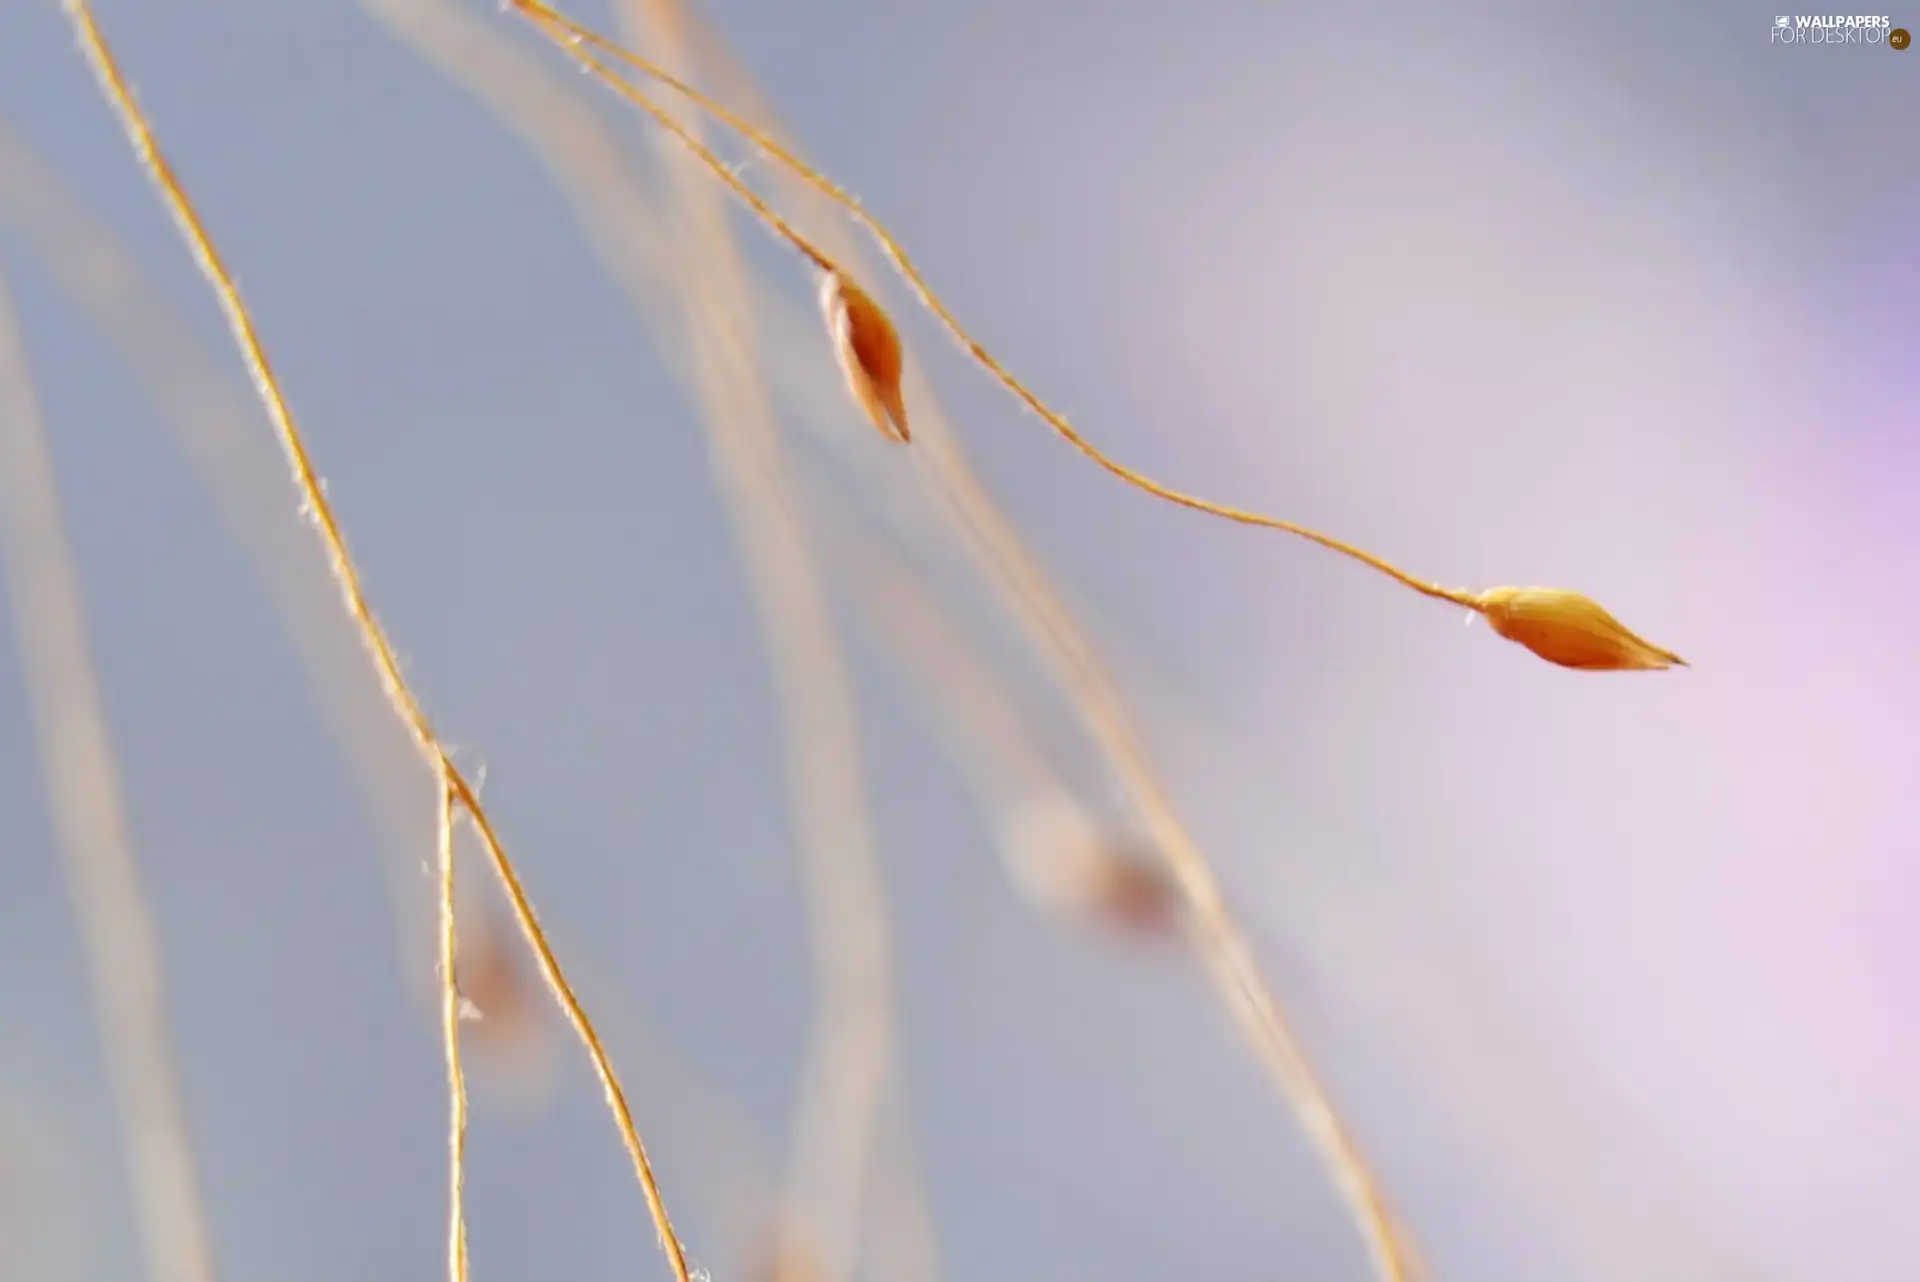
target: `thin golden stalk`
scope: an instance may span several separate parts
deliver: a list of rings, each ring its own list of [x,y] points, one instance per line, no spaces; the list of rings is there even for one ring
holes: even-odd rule
[[[1104,453],[1011,372],[966,329],[932,289],[897,239],[853,197],[764,132],[666,69],[561,14],[539,0],[508,0],[509,4],[590,73],[666,127],[772,231],[823,272],[843,271],[836,260],[777,213],[713,152],[673,123],[657,103],[587,50],[596,49],[686,97],[851,216],[871,234],[921,303],[939,320],[963,351],[1080,453],[1119,479],[1160,499],[1219,518],[1294,535],[1366,565],[1419,594],[1477,611],[1484,608],[1477,594],[1419,579],[1375,554],[1301,524],[1219,503],[1175,489],[1122,464]]]
[[[388,849],[380,864],[391,896],[404,974],[423,995],[432,993],[432,948],[417,946],[428,917],[416,875],[417,848],[428,820],[415,785],[416,748],[404,727],[396,726],[379,685],[365,681],[365,648],[354,621],[342,615],[322,551],[287,516],[275,481],[286,465],[273,440],[256,433],[254,402],[193,335],[193,327],[146,273],[115,230],[15,133],[0,123],[0,217],[32,247],[34,264],[117,350],[206,488],[231,538],[246,553],[295,650],[319,713],[338,745]]]
[[[677,1181],[677,1197],[684,1204],[690,1182],[714,1247],[715,1276],[734,1277],[740,1272],[721,1257],[761,1232],[777,1199],[777,1178],[772,1157],[752,1118],[714,1079],[698,1070],[643,1014],[621,1000],[619,982],[578,958],[572,967],[581,986],[595,992],[600,1025],[617,1048],[632,1080],[645,1084],[649,1097],[661,1102],[656,1142],[672,1147],[677,1137],[696,1136]]]
[[[508,1],[527,15],[536,27],[574,55],[581,65],[643,111],[691,152],[699,162],[717,175],[763,224],[821,271],[833,272],[837,265],[733,173],[731,169],[686,126],[652,100],[579,46],[577,32],[584,32],[547,7],[520,0]],[[592,41],[613,51],[621,47],[597,35]],[[645,66],[654,65],[632,55],[626,55]],[[682,83],[670,77],[671,84]]]
[[[1088,728],[1133,801],[1150,836],[1168,862],[1190,905],[1192,924],[1209,971],[1277,1085],[1327,1161],[1359,1225],[1380,1275],[1401,1282],[1416,1269],[1412,1248],[1395,1227],[1378,1184],[1315,1077],[1230,912],[1207,860],[1178,818],[1116,684],[1022,542],[961,461],[957,445],[952,445],[937,472],[957,514],[1021,607],[1018,613],[1070,692]],[[698,140],[688,138],[659,107],[579,47],[589,33],[543,22],[559,16],[530,0],[512,1],[581,63],[661,122],[757,213],[766,206]],[[809,260],[835,262],[781,219],[770,225],[791,243],[798,236]],[[810,184],[844,208],[858,211],[858,204],[830,185]],[[758,142],[765,134],[723,115],[721,120]],[[690,98],[720,115],[718,104],[686,86]],[[777,159],[792,157],[775,143],[762,149]],[[804,177],[814,171],[796,161],[786,167]],[[914,285],[918,273],[903,272]]]
[[[117,348],[214,500],[231,536],[245,549],[292,642],[318,706],[395,857],[381,860],[392,899],[403,966],[410,980],[426,976],[439,985],[433,954],[411,946],[422,925],[411,856],[399,858],[416,843],[417,798],[406,772],[418,758],[409,734],[392,723],[390,707],[377,685],[365,682],[365,647],[352,620],[342,616],[323,558],[259,482],[284,463],[273,441],[256,438],[251,421],[255,408],[244,389],[234,386],[116,234],[19,136],[0,123],[0,219],[24,236],[54,284]]]
[[[55,832],[85,954],[95,1010],[116,1102],[149,1282],[212,1282],[216,1268],[167,1024],[161,943],[139,879],[101,694],[90,657],[78,577],[66,540],[55,473],[12,306],[0,282],[0,541]]]
[[[731,393],[729,384],[700,393],[713,380],[699,368],[706,359],[693,349],[703,326],[689,324],[661,301],[678,269],[660,214],[641,188],[608,126],[551,75],[459,5],[438,0],[363,0],[363,6],[414,52],[477,97],[536,153],[565,193],[596,255],[635,307],[648,317],[677,368],[706,400]],[[806,1071],[797,1117],[831,1116],[844,1107],[835,1101],[869,1094],[860,1084],[877,1043],[861,1035],[848,1055],[839,1050],[868,1019],[848,1020],[833,1012],[873,1003],[823,996],[822,1035],[814,1039],[810,1061],[824,1066]],[[802,861],[820,948],[840,951],[847,943],[832,924],[851,913],[855,920],[873,910],[852,901],[851,890],[881,909],[876,872],[862,874],[845,868],[829,878],[819,875],[835,860],[846,861],[848,850],[832,851]],[[904,1271],[894,1276],[928,1278],[937,1275],[937,1255],[911,1144],[897,1143],[896,1172],[883,1189],[904,1217],[890,1240]],[[795,1145],[795,1172],[823,1169],[826,1176],[798,1175],[794,1183],[850,1187],[848,1154],[859,1127],[819,1126]],[[763,290],[748,276],[756,306],[774,309],[776,319],[785,300]],[[721,337],[735,342],[745,308],[738,303]],[[821,966],[823,988],[845,988],[831,977],[845,968]],[[848,1206],[848,1197],[831,1191],[821,1200],[829,1206]],[[840,402],[829,399],[820,418],[838,419]],[[752,519],[752,505],[730,500],[730,507],[749,509],[735,519]],[[785,649],[793,662],[794,644],[771,647],[777,661]],[[810,387],[790,369],[783,384]],[[794,769],[789,776],[807,788],[807,770]],[[846,1212],[827,1211],[822,1219],[846,1221]],[[748,364],[746,377],[758,381],[758,364]],[[738,435],[738,423],[725,423],[725,430]],[[801,684],[831,690],[802,676]],[[828,1230],[827,1237],[847,1237],[847,1232]],[[716,445],[716,467],[726,467]]]
[[[1046,599],[1032,594],[1026,599],[1049,633],[1051,655],[1057,661],[1080,712],[1136,808],[1149,837],[1183,890],[1198,949],[1218,987],[1331,1171],[1357,1221],[1379,1276],[1399,1282],[1419,1275],[1413,1245],[1397,1227],[1377,1178],[1322,1085],[1230,910],[1208,860],[1178,814],[1117,686],[1067,616],[1054,616]]]
[[[443,766],[440,773],[437,834],[438,932],[442,1033],[449,1102],[448,1144],[449,1150],[448,1255],[449,1282],[467,1282],[468,1254],[464,1209],[464,1182],[467,1127],[467,1094],[461,1058],[461,996],[456,976],[457,945],[454,823],[457,803],[455,789]]]
[[[209,235],[158,145],[97,25],[88,0],[62,0],[86,58],[141,165],[157,189],[220,304],[262,402],[278,434],[306,508],[320,534],[345,606],[361,631],[394,710],[409,729],[430,766],[453,791],[481,838],[527,942],[538,960],[546,982],[587,1050],[646,1198],[660,1240],[678,1282],[692,1282],[685,1251],[675,1231],[619,1080],[593,1025],[565,977],[520,880],[472,786],[449,757],[404,678],[392,646],[372,612],[339,528],[251,317]]]
[[[1043,565],[979,480],[924,378],[915,389],[917,440],[923,444],[943,504],[936,507],[959,542],[973,552],[984,575],[999,587],[1013,617],[1069,694],[1073,708],[1130,801],[1149,838],[1172,872],[1189,906],[1189,928],[1215,986],[1274,1082],[1333,1174],[1380,1276],[1399,1282],[1419,1275],[1418,1255],[1409,1237],[1397,1227],[1379,1183],[1320,1083],[1227,904],[1210,863],[1177,810],[1122,689]],[[752,97],[751,81],[737,68],[728,77],[730,89]],[[853,245],[835,244],[835,259],[858,266]],[[721,47],[717,37],[707,42],[717,53]]]
[[[1038,907],[1083,923],[1124,932],[1137,939],[1178,935],[1180,893],[1158,859],[1150,859],[1138,841],[1082,801],[1052,761],[1030,710],[973,644],[957,618],[902,562],[868,541],[847,550],[859,568],[860,595],[868,617],[928,713],[950,756],[971,783],[976,801],[995,830],[995,841],[1014,887]]]
[[[790,1254],[803,1219],[822,1282],[842,1282],[853,1273],[879,1092],[888,1076],[897,1076],[892,948],[884,885],[871,824],[855,711],[828,595],[812,550],[812,536],[787,484],[784,450],[752,341],[750,301],[742,263],[717,194],[691,167],[669,163],[681,234],[693,242],[674,277],[693,349],[693,379],[716,476],[745,564],[774,673],[817,979],[819,1005],[803,1066],[794,1122],[788,1190],[790,1208],[810,1206],[813,1214],[782,1217],[782,1254]],[[653,1],[622,6],[632,33],[650,33],[669,62],[685,57],[676,5]],[[698,123],[687,122],[685,140],[699,143]]]
[[[961,519],[979,541],[983,557],[1002,574],[1034,641],[1069,693],[1074,708],[1132,803],[1148,837],[1181,887],[1198,951],[1217,987],[1279,1089],[1326,1162],[1360,1230],[1379,1276],[1401,1282],[1419,1275],[1416,1250],[1396,1224],[1376,1176],[1321,1083],[1229,906],[1209,860],[1179,815],[1121,689],[1037,561],[963,461],[956,442],[935,423],[925,424],[937,452],[936,474]]]
[[[621,139],[602,116],[581,99],[576,83],[555,73],[460,0],[361,0],[364,9],[437,71],[467,90],[538,155],[567,197],[599,261],[630,298],[646,298],[656,339],[678,376],[691,379],[691,359],[683,323],[662,301],[672,291],[673,251],[659,213],[641,184]],[[841,445],[846,403],[823,363],[814,358],[820,325],[819,317],[754,277],[756,326],[769,336],[760,353],[781,405],[792,408],[809,429],[832,444]],[[926,507],[915,502],[887,502],[886,516],[900,537],[930,543]],[[885,459],[856,449],[840,449],[839,456],[876,482]],[[891,501],[895,493],[875,484],[864,497]]]
[[[1047,574],[972,474],[953,434],[935,412],[925,422],[935,443],[933,462],[952,506],[936,507],[1005,591],[1030,639],[1076,697],[1076,707],[1147,823],[1149,834],[1175,870],[1184,892],[1196,875],[1209,888],[1214,910],[1194,915],[1210,970],[1280,1089],[1328,1158],[1361,1223],[1375,1257],[1397,1261],[1381,1272],[1397,1281],[1410,1275],[1412,1251],[1392,1230],[1367,1166],[1335,1121],[1329,1138],[1331,1107],[1309,1073],[1301,1080],[1302,1057],[1286,1057],[1294,1041],[1223,904],[1203,854],[1185,832],[1145,754],[1123,697]],[[399,0],[365,0],[381,16],[535,143],[569,193],[599,253],[627,289],[644,295],[663,268],[658,221],[595,117],[582,110],[452,5],[401,4]],[[1233,958],[1251,975],[1229,980]]]

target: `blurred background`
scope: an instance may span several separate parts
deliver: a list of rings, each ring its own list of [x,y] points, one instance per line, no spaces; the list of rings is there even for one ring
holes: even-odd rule
[[[1316,548],[1159,504],[1088,465],[967,362],[891,279],[869,273],[984,479],[1099,640],[1273,984],[1436,1280],[1911,1280],[1920,1251],[1920,1017],[1913,1008],[1920,782],[1920,169],[1920,51],[1770,44],[1772,13],[1733,4],[1304,6],[1220,0],[708,1],[703,19],[808,155],[884,220],[986,344],[1118,458],[1178,487],[1325,528],[1449,585],[1548,584],[1584,590],[1695,666],[1671,674],[1572,674]],[[268,5],[98,0],[98,18],[242,285],[408,676],[483,796],[626,1081],[693,1257],[718,1279],[748,1276],[788,1144],[816,996],[774,680],[674,329],[636,312],[534,149],[397,28],[431,6],[471,66],[499,44],[605,123],[657,201],[672,194],[647,126],[507,11],[464,0]],[[444,1087],[430,1000],[433,791],[354,644],[218,313],[104,106],[55,4],[0,7],[0,253],[48,437],[134,853],[157,926],[179,1083],[219,1273],[282,1282],[429,1277],[444,1269]],[[765,325],[765,361],[815,381],[816,423],[774,391],[845,635],[891,927],[901,1076],[943,1277],[966,1279],[1366,1279],[1369,1263],[1324,1170],[1180,943],[1061,919],[1006,877],[1004,831],[858,607],[859,550],[901,548],[965,618],[996,626],[921,512],[920,462],[880,438],[839,390],[824,328]],[[0,657],[0,1279],[144,1276],[116,1115],[41,758],[14,597]],[[468,1195],[476,1279],[668,1277],[589,1069],[531,986],[520,1015],[468,987],[474,1103]],[[998,642],[993,661],[1086,807],[1118,806],[1045,669]],[[812,279],[758,227],[736,223],[751,271],[810,323]],[[84,305],[88,292],[156,336],[142,365]],[[483,863],[462,852],[477,923],[495,905]],[[770,165],[731,149],[749,183],[779,190]],[[612,31],[613,6],[581,0],[566,12]]]

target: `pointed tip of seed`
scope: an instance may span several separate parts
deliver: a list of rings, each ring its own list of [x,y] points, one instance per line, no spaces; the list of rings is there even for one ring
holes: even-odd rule
[[[903,393],[898,386],[888,388],[878,388],[878,398],[887,423],[881,424],[876,418],[876,423],[882,430],[902,443],[910,443],[911,435]]]

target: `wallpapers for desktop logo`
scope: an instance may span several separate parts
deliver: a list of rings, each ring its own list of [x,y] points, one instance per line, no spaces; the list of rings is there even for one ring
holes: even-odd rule
[[[1911,35],[1904,27],[1895,27],[1888,16],[1848,15],[1802,15],[1776,15],[1770,37],[1770,43],[1794,45],[1829,45],[1863,47],[1883,45],[1898,50],[1909,48]]]

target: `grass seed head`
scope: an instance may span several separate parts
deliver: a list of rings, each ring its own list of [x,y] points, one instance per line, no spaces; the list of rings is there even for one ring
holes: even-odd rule
[[[554,1093],[557,1054],[538,979],[520,953],[511,925],[496,910],[480,909],[464,922],[457,941],[456,983],[465,1008],[462,1036],[505,1100],[529,1115],[542,1109]]]
[[[1567,590],[1532,587],[1498,587],[1482,592],[1478,598],[1489,624],[1497,634],[1522,645],[1546,660],[1564,667],[1582,670],[1658,670],[1687,665],[1684,659],[1637,636],[1590,598]]]
[[[1005,854],[1017,885],[1030,899],[1055,914],[1132,938],[1160,937],[1172,932],[1180,918],[1181,894],[1149,852],[1089,814],[1085,808],[1071,801],[1057,800],[1033,804],[1014,821],[1005,842]]]
[[[819,300],[838,360],[850,391],[877,428],[890,439],[903,443],[911,439],[901,385],[903,361],[901,345],[895,328],[879,305],[843,272],[836,270],[824,273]]]

